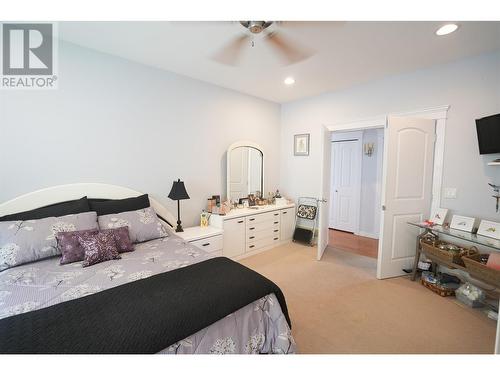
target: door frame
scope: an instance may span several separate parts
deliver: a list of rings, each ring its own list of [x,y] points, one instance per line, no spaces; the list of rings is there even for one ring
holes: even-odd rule
[[[387,154],[386,149],[387,141],[387,116],[414,117],[436,120],[436,139],[434,151],[433,176],[432,186],[431,211],[440,207],[443,175],[444,152],[446,121],[450,105],[444,105],[442,106],[403,112],[395,112],[369,118],[327,125],[326,123],[322,127],[329,131],[328,136],[331,136],[331,132],[338,131],[352,131],[379,128],[384,128],[384,147],[382,161],[382,170],[386,172],[386,158]],[[383,212],[381,208],[385,203],[382,196],[380,199],[380,212],[379,244],[377,266],[377,278],[380,278],[379,271],[380,263],[381,246],[383,238]],[[386,177],[383,172],[381,184],[383,192]],[[331,171],[331,160],[329,160],[330,166]]]
[[[345,142],[355,142],[357,147],[359,168],[356,174],[356,181],[355,192],[357,199],[355,212],[353,233],[355,234],[359,233],[360,212],[361,190],[362,169],[363,131],[350,131],[351,135],[344,134],[338,135],[334,141],[335,132],[330,132],[331,142],[331,148],[332,150],[330,160],[330,169],[331,173],[330,178],[330,205],[329,209],[330,213],[329,224],[330,226],[332,219],[332,208],[334,199],[333,198],[333,181],[334,177],[332,159],[333,161],[333,149],[334,143]]]

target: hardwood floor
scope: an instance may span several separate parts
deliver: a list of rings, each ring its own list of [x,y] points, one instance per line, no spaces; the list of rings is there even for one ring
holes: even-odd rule
[[[329,241],[328,246],[345,251],[373,258],[377,258],[378,252],[378,240],[366,237],[355,235],[351,233],[330,229],[329,232]]]

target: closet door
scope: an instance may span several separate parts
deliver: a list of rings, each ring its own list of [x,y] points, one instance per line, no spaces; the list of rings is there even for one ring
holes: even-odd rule
[[[246,218],[235,218],[237,219],[224,220],[224,232],[223,237],[224,241],[223,250],[223,255],[226,257],[235,257],[244,254],[245,250],[245,246]]]
[[[349,232],[358,232],[358,223],[360,192],[361,168],[361,142],[357,139],[345,141],[336,141],[332,143],[332,199],[330,223],[330,227],[336,229]]]

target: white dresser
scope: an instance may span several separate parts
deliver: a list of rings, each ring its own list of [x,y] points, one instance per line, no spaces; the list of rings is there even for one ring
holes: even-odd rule
[[[198,226],[194,227],[184,228],[185,231],[174,233],[186,241],[200,248],[217,256],[222,256],[223,240],[223,229],[210,226],[208,227],[202,227]]]
[[[210,225],[217,228],[223,229],[224,234],[223,239],[223,247],[222,254],[227,257],[234,258],[242,258],[271,248],[284,243],[291,241],[293,235],[295,219],[295,204],[276,206],[277,205],[262,206],[257,209],[247,208],[231,210],[227,215],[211,215],[210,220]]]

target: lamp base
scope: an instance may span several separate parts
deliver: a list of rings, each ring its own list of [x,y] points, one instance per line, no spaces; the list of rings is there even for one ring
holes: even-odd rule
[[[177,221],[177,226],[175,230],[175,232],[183,232],[183,229],[180,221]]]

